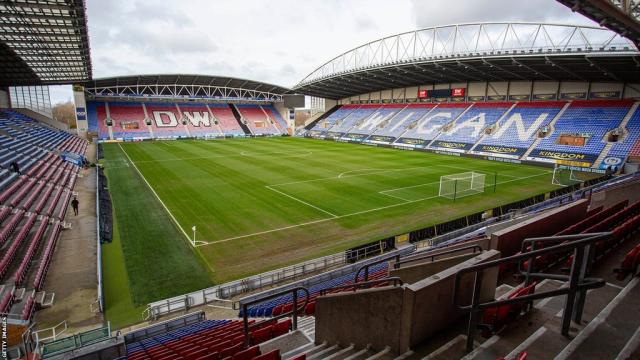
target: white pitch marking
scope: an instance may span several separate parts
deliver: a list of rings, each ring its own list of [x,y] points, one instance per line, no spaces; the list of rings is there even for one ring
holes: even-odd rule
[[[361,211],[329,218],[321,219],[303,223],[278,228],[254,233],[227,238],[208,242],[205,244],[196,246],[204,246],[218,243],[227,242],[233,240],[280,231],[329,221],[363,214],[396,207],[414,203],[432,199],[440,197],[438,195],[434,196],[407,201],[402,203],[394,204],[376,208]],[[498,184],[502,184],[548,174],[547,172],[537,174],[516,179],[496,183]],[[490,187],[494,184],[486,185],[484,187]]]
[[[286,157],[304,157],[312,155],[314,153],[311,151],[298,152],[290,151],[281,151],[275,152],[259,153],[248,151],[242,151],[239,155],[250,157],[256,157],[267,156],[283,154],[289,154],[291,155]]]
[[[180,225],[172,213],[165,204],[160,198],[153,188],[140,171],[135,164],[131,159],[128,154],[121,145],[119,142],[118,145],[127,158],[131,163],[140,176],[155,196],[164,208],[171,218],[181,231],[187,240],[190,245],[195,247],[188,235],[185,231]]]
[[[273,191],[290,198],[303,204],[308,206],[325,213],[335,218],[339,217],[339,216],[332,213],[316,206],[290,195],[279,190],[274,189],[267,185],[266,188]]]
[[[408,199],[402,197],[389,194],[383,191],[378,192],[383,195],[397,199],[399,199],[405,201],[410,201],[412,200]]]
[[[328,177],[306,180],[288,182],[268,185],[273,187],[276,186],[288,185],[313,182],[330,180],[343,179],[347,178],[379,174],[393,172],[412,170],[421,169],[428,169],[428,168],[441,166],[442,167],[451,167],[451,166],[440,164],[432,164],[429,166],[411,167],[407,168],[385,169],[387,170],[381,169],[377,171],[369,173],[349,175],[344,175],[346,173],[342,173],[337,176]],[[374,170],[373,168],[369,170]],[[340,175],[343,175],[341,178]]]
[[[338,178],[342,178],[344,174],[345,175],[350,173],[368,171],[385,171],[390,169],[385,169],[369,168],[365,168],[363,169],[352,170],[340,173],[337,177]],[[368,174],[364,174],[362,175],[366,175]]]

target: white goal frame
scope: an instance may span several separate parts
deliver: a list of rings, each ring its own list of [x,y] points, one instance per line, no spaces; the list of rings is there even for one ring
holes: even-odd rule
[[[559,171],[568,171],[569,173],[569,180],[575,182],[575,183],[584,182],[584,180],[582,180],[576,177],[573,168],[564,166],[557,164],[554,167],[554,169],[552,179],[552,183],[553,185],[564,186],[568,186],[573,184],[565,184],[560,181]]]
[[[486,174],[473,171],[469,172],[460,173],[440,176],[439,197],[449,198],[455,201],[458,198],[483,193],[485,189],[485,182]]]

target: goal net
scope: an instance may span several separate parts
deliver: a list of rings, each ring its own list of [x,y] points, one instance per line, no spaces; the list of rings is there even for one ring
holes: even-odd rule
[[[439,196],[455,200],[457,198],[476,194],[483,193],[485,188],[485,174],[474,172],[461,173],[441,176],[440,181]]]
[[[552,180],[552,184],[562,186],[567,186],[582,182],[588,180],[588,176],[584,173],[567,166],[561,165],[556,165],[554,168]]]

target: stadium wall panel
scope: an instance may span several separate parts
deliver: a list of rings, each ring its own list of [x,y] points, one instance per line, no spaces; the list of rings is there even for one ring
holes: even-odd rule
[[[489,82],[487,88],[487,94],[488,96],[497,95],[502,95],[506,96],[508,94],[509,86],[509,82]]]
[[[560,93],[580,93],[584,92],[585,94],[588,90],[589,86],[589,84],[585,82],[576,82],[573,81],[569,82],[561,82],[560,85]]]
[[[582,199],[575,202],[550,211],[535,217],[526,220],[519,224],[494,232],[491,236],[491,248],[500,251],[503,257],[511,256],[521,250],[522,241],[526,238],[550,236],[565,228],[566,226],[577,222],[583,219],[586,215],[589,203],[589,199]]]
[[[467,96],[484,96],[486,95],[486,91],[487,83],[485,82],[471,82],[473,83],[469,83],[467,91]]]
[[[537,81],[533,83],[533,94],[537,94],[541,95],[546,94],[557,94],[559,89],[559,82],[557,81]]]
[[[509,94],[512,95],[528,95],[531,93],[532,87],[532,82],[528,81],[515,81],[510,83],[509,88]]]

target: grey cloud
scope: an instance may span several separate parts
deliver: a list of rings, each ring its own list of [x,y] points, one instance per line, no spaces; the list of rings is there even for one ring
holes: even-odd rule
[[[412,0],[416,23],[419,28],[461,23],[476,22],[501,21],[559,22],[570,23],[592,23],[591,21],[577,14],[572,13],[570,9],[553,0],[497,0],[489,1],[467,0]]]

